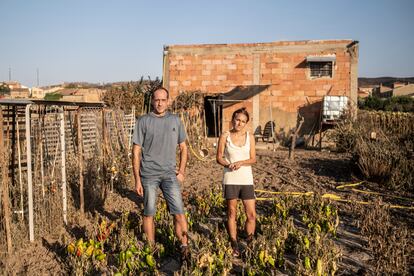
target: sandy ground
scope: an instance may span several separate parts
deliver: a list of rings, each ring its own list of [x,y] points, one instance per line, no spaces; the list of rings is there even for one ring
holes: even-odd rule
[[[358,181],[358,175],[353,175],[353,164],[348,155],[335,153],[327,151],[311,151],[299,149],[295,151],[295,160],[287,160],[288,151],[281,149],[275,151],[266,149],[268,145],[263,144],[258,146],[257,159],[257,163],[254,167],[254,174],[257,188],[272,191],[299,191],[304,192],[311,191],[319,193],[334,193],[348,199],[368,200],[367,196],[345,191],[339,191],[335,187],[341,184],[350,183]],[[92,230],[94,218],[88,213],[84,219],[77,216],[71,216],[69,226],[59,228],[52,234],[42,238],[24,248],[16,250],[13,255],[0,261],[0,274],[9,275],[17,274],[24,275],[43,275],[48,274],[59,275],[68,274],[68,269],[62,259],[65,253],[64,244],[67,244],[67,239],[77,237],[79,233]],[[339,227],[337,243],[341,248],[343,253],[339,274],[348,275],[354,275],[370,268],[369,262],[372,257],[365,247],[365,240],[360,236],[354,221],[354,217],[350,209],[344,204],[340,214],[341,222]],[[213,161],[203,162],[191,157],[183,190],[184,197],[218,185],[221,185],[222,168]],[[103,209],[100,214],[112,219],[119,217],[122,212],[137,210],[137,204],[141,204],[141,200],[137,197],[131,186],[131,189],[109,194]],[[404,217],[404,221],[409,227],[411,234],[414,227],[414,212],[408,212]],[[372,190],[379,190],[375,184],[368,183],[365,188]],[[261,193],[256,196],[266,196]]]

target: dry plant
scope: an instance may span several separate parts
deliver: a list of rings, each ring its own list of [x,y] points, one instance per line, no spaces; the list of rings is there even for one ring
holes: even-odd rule
[[[112,85],[105,94],[103,99],[106,104],[110,107],[116,109],[121,109],[125,111],[130,111],[134,105],[136,110],[140,114],[144,114],[150,110],[150,99],[151,93],[161,86],[163,84],[157,77],[154,81],[149,78],[146,80],[142,77],[138,82],[130,82],[119,85]]]
[[[389,213],[389,208],[380,201],[382,200],[377,200],[373,205],[360,209],[359,213],[359,221],[361,232],[367,239],[367,247],[372,253],[373,258],[372,263],[376,275],[408,275],[409,263],[409,257],[414,254],[413,242],[410,238],[410,233],[404,224],[395,225]]]
[[[332,138],[336,143],[338,150],[350,152],[365,178],[379,183],[387,188],[396,189],[404,189],[407,191],[414,191],[413,181],[414,179],[412,172],[414,168],[414,127],[412,123],[414,119],[414,115],[407,113],[375,112],[361,111],[356,121],[347,118],[338,125],[332,134]]]
[[[175,269],[182,275],[274,275],[281,271],[291,274],[306,275],[335,275],[340,257],[340,251],[333,241],[337,218],[336,209],[329,203],[315,197],[304,200],[289,198],[276,199],[273,203],[259,203],[260,214],[257,219],[258,223],[256,238],[248,242],[241,238],[241,265],[236,263],[231,253],[231,247],[225,227],[225,203],[219,191],[215,190],[188,197],[188,217],[191,258],[179,268]],[[72,273],[83,274],[135,275],[142,273],[156,275],[162,272],[162,263],[171,262],[171,258],[176,258],[178,242],[174,234],[174,225],[172,217],[169,213],[165,201],[160,201],[157,206],[157,211],[154,217],[156,228],[156,244],[148,247],[142,228],[142,217],[135,213],[126,213],[113,222],[99,216],[95,223],[95,231],[87,233],[83,239],[73,240],[64,245],[67,249],[67,256],[64,260]],[[245,219],[244,213],[239,210],[238,222],[243,223]],[[300,214],[304,223],[295,222],[294,216]],[[332,229],[324,226],[332,222]]]
[[[193,154],[200,159],[204,158],[208,155],[207,144],[207,134],[205,114],[204,105],[204,94],[199,91],[186,91],[178,95],[174,100],[171,107],[173,112],[179,114],[184,124],[187,134],[188,142],[191,148],[190,149]]]

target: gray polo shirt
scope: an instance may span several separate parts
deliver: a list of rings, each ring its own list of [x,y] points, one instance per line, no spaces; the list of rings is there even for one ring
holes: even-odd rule
[[[140,172],[141,176],[158,176],[173,173],[175,174],[176,166],[176,153],[177,145],[185,141],[186,137],[185,130],[183,124],[178,116],[167,111],[163,117],[158,117],[152,112],[137,119],[133,135],[133,143],[139,145],[142,149]]]

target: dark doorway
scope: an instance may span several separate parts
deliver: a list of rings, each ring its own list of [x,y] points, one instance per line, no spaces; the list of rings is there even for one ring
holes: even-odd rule
[[[221,133],[222,129],[222,105],[218,105],[218,97],[216,96],[206,96],[204,99],[204,105],[205,115],[207,130],[207,136],[210,137],[219,137]]]

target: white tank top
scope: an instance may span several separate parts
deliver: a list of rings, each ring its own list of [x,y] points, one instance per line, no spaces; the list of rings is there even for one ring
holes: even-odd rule
[[[246,160],[250,158],[250,136],[248,132],[246,132],[246,137],[245,144],[241,147],[233,144],[230,137],[230,133],[227,134],[226,142],[224,152],[224,157],[227,162],[232,163],[243,160]],[[232,171],[228,168],[224,168],[223,185],[254,185],[252,170],[251,166],[241,166],[238,170]]]

